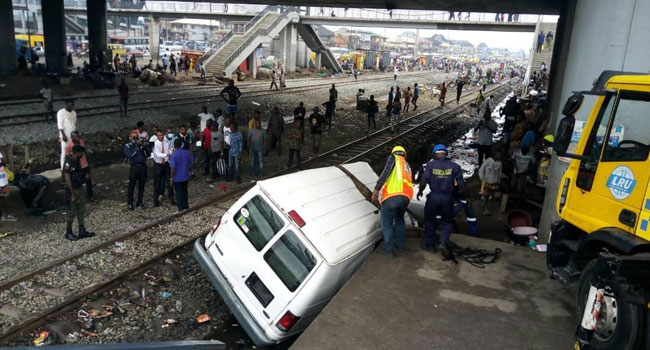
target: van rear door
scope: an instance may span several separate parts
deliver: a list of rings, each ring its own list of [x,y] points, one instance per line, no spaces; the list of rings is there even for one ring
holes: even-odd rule
[[[221,226],[217,231],[213,246],[218,252],[210,252],[236,293],[252,315],[260,325],[271,325],[293,297],[293,292],[313,269],[318,261],[309,251],[293,232],[286,217],[259,191],[249,191],[237,207],[232,207]],[[307,261],[301,265],[300,260]]]

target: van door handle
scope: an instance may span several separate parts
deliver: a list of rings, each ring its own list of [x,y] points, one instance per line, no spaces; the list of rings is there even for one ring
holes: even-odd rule
[[[636,213],[626,209],[624,209],[620,212],[619,217],[619,222],[623,224],[631,227],[635,227],[636,219]]]

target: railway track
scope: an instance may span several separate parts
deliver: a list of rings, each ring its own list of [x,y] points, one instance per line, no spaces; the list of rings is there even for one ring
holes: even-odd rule
[[[166,256],[184,248],[195,240],[208,232],[214,218],[223,214],[240,196],[254,185],[248,184],[222,195],[212,197],[193,206],[188,210],[166,217],[70,256],[55,261],[44,267],[0,284],[0,341],[6,341],[14,336],[33,330],[57,314],[75,307],[91,295],[108,290],[135,273],[142,271],[157,263]],[[309,159],[302,164],[302,168],[313,168],[370,159],[373,155],[386,156],[384,149],[396,142],[403,142],[407,139],[419,137],[423,134],[440,127],[446,122],[464,111],[473,99],[474,90],[464,93],[463,103],[449,110],[440,112],[440,107],[430,108],[398,122],[398,131],[394,133],[387,127]],[[503,83],[487,91],[497,95],[506,94],[508,83]],[[205,225],[186,225],[196,219],[205,221]],[[298,170],[294,167],[272,175],[271,177]],[[122,266],[118,269],[111,264],[119,260]],[[21,305],[30,305],[25,309],[21,309]]]
[[[138,96],[138,100],[129,102],[129,111],[148,110],[152,108],[162,108],[222,101],[218,95],[219,87],[213,86],[206,87],[202,86],[195,86],[190,88],[169,89],[152,91],[141,91],[130,94]],[[42,100],[28,102],[36,105],[32,109],[40,111],[38,112],[16,114],[0,116],[0,127],[12,126],[39,123],[44,123],[43,114],[40,110]],[[328,87],[332,84],[344,86],[370,82],[389,80],[393,79],[392,75],[388,77],[377,77],[360,80],[331,81],[313,84],[294,86],[283,89],[282,92],[301,93],[309,90]],[[78,118],[94,116],[100,114],[106,114],[119,113],[119,105],[111,103],[85,107],[75,108]],[[274,90],[251,90],[241,89],[243,98],[252,98],[273,95],[279,92]],[[112,98],[117,100],[117,94],[111,94],[92,97],[88,96],[74,98],[76,99],[101,99]],[[430,71],[411,73],[403,76],[409,77],[431,74]],[[145,95],[155,95],[155,99],[147,99]],[[0,104],[0,108],[8,106]],[[261,87],[259,83],[252,84]],[[189,91],[189,96],[183,94]],[[304,80],[308,82],[309,78]]]

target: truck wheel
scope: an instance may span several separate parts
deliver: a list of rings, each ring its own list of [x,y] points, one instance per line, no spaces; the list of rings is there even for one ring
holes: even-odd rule
[[[632,350],[637,349],[643,337],[643,309],[639,306],[624,302],[620,302],[615,298],[605,296],[605,300],[601,308],[599,319],[591,343],[592,349]],[[577,309],[578,322],[581,322],[585,307],[586,300],[591,285],[590,281],[594,274],[594,269],[596,265],[596,260],[592,260],[583,271],[580,279],[577,294]]]

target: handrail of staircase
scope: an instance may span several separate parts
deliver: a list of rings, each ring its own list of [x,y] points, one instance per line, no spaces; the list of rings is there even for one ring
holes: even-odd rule
[[[284,15],[290,12],[297,11],[297,7],[293,6],[285,6],[287,7],[282,7],[282,11],[278,17],[266,28],[258,28],[252,35],[248,35],[248,38],[233,52],[229,55],[225,61],[224,68],[231,64],[234,59],[258,36],[268,35],[268,32],[275,27],[278,23],[282,21]]]

